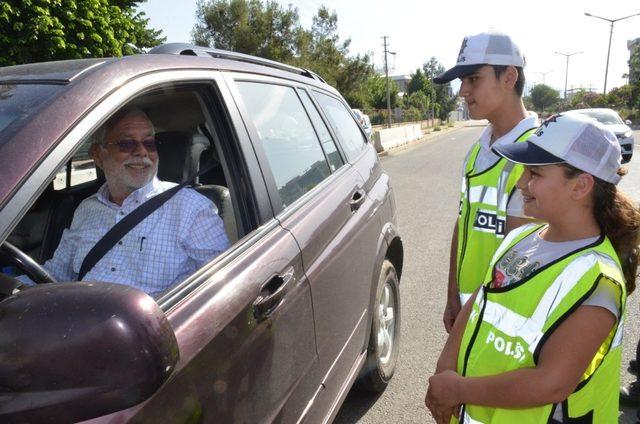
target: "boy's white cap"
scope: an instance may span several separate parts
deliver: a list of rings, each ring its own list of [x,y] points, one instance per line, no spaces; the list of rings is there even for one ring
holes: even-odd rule
[[[493,148],[494,152],[510,161],[527,165],[543,165],[563,163],[567,163],[602,180],[615,184],[619,182],[621,177],[617,174],[621,164],[621,150],[620,145],[614,133],[602,124],[584,115],[567,113],[555,115],[546,120],[525,142],[518,142]]]
[[[497,65],[523,67],[525,66],[525,59],[517,45],[512,40],[508,35],[494,30],[489,31],[465,37],[462,43],[457,60],[456,66],[450,69],[433,79],[434,82],[440,84],[449,82],[457,78],[461,78],[474,72],[483,65]]]

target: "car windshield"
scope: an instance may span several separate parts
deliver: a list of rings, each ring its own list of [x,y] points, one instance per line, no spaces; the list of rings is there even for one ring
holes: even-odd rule
[[[615,112],[607,111],[581,111],[581,113],[590,117],[605,125],[612,125],[623,124],[623,122],[619,116]]]
[[[61,85],[43,84],[0,84],[0,145],[10,138],[13,133],[18,130],[25,121],[35,114],[46,101],[63,89]]]

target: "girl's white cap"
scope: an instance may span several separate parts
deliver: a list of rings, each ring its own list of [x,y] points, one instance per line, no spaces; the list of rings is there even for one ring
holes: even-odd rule
[[[617,174],[621,164],[621,152],[620,145],[615,134],[600,123],[591,118],[578,114],[565,113],[552,116],[544,122],[526,141],[494,147],[493,151],[511,161],[528,165],[543,165],[563,163],[567,163],[582,171],[613,184],[617,184],[621,177]]]

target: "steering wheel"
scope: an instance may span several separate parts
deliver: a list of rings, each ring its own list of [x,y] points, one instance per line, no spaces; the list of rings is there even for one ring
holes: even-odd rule
[[[6,241],[0,245],[0,255],[5,258],[22,271],[37,284],[50,283],[54,283],[58,281],[44,268],[25,253],[9,242]]]

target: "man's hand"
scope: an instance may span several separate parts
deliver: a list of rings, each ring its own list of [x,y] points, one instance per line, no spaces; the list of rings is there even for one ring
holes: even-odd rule
[[[450,295],[447,299],[447,304],[446,304],[443,316],[443,322],[447,333],[451,333],[450,332],[460,311],[462,306],[460,301],[459,296],[454,296]]]

